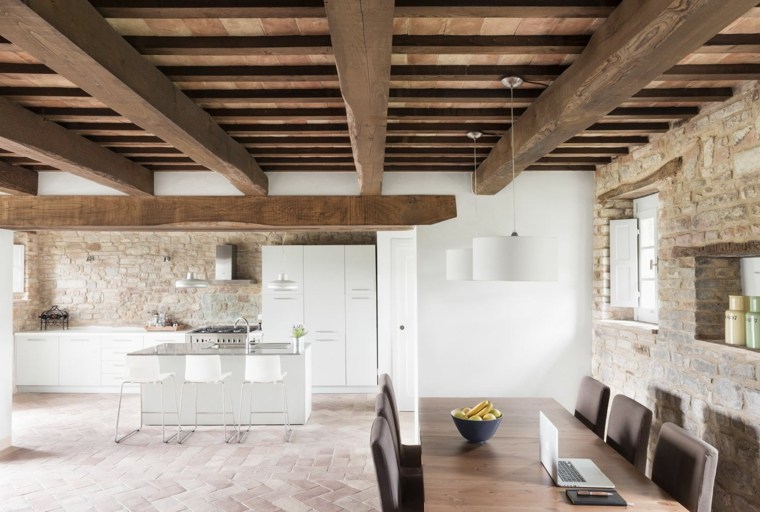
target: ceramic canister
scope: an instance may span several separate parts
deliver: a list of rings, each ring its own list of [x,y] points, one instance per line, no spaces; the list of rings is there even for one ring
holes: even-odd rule
[[[749,312],[746,313],[745,331],[746,335],[746,346],[753,349],[760,349],[760,296],[754,296],[749,298]]]
[[[746,345],[746,297],[742,296],[729,296],[729,309],[725,311],[725,340],[727,344],[736,345]]]

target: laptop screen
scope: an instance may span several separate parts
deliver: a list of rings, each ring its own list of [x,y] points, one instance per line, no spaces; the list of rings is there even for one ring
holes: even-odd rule
[[[540,443],[540,461],[554,481],[557,482],[558,459],[558,430],[554,425],[541,410],[539,414],[540,427],[539,431]]]

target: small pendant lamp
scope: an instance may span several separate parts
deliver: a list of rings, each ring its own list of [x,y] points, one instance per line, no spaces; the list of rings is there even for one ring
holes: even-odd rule
[[[186,278],[175,281],[175,288],[204,288],[209,286],[209,282],[207,280],[201,279],[196,278],[194,272],[187,272]]]
[[[268,289],[276,291],[293,291],[298,289],[298,284],[296,281],[290,280],[285,272],[286,262],[285,250],[284,249],[286,234],[283,235],[281,248],[282,254],[281,271],[278,275],[277,279],[270,281],[267,285]]]
[[[457,249],[448,249],[446,252],[446,280],[470,281],[473,280],[473,248],[459,248]],[[476,224],[478,219],[477,208],[477,177],[475,173],[477,169],[477,141],[483,134],[477,131],[471,131],[466,134],[473,142],[473,159],[474,163],[473,180],[475,180],[475,194]]]
[[[557,281],[557,242],[555,237],[518,236],[516,225],[516,202],[514,124],[514,89],[522,85],[523,81],[520,77],[506,77],[500,81],[510,90],[510,141],[512,164],[513,228],[512,236],[484,237],[474,237],[473,242],[473,279],[488,281]]]

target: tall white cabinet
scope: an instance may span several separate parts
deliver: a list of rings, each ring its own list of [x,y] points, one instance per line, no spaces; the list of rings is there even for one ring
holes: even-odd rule
[[[289,339],[292,324],[303,323],[309,331],[305,340],[313,343],[313,386],[324,388],[371,386],[376,385],[377,359],[377,331],[375,246],[337,246],[288,246],[283,268],[281,247],[271,246],[263,247],[263,291],[262,306],[265,340],[278,341]],[[269,290],[265,285],[281,271],[284,267],[290,278],[300,283],[298,290],[287,292]]]

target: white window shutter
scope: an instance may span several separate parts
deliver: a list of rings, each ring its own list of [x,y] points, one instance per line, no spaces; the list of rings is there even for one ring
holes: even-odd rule
[[[610,220],[610,305],[618,307],[638,307],[638,256],[637,219]]]

